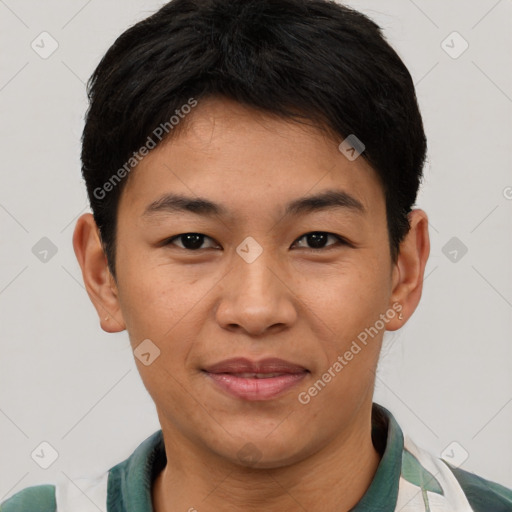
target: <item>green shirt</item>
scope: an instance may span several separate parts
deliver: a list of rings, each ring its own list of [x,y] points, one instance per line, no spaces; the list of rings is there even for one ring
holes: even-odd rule
[[[378,404],[374,404],[372,414],[372,437],[375,447],[381,454],[381,460],[370,486],[352,512],[512,512],[512,490],[453,466],[416,446],[402,431],[390,412]],[[54,485],[38,485],[23,489],[0,504],[0,512],[87,512],[152,512],[151,490],[153,481],[167,463],[162,433],[160,429],[143,441],[128,458],[96,478],[76,479],[72,482],[66,479]],[[200,511],[200,502],[194,507]]]

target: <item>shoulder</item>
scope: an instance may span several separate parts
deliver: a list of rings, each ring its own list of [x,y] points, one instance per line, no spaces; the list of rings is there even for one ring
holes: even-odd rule
[[[38,485],[23,489],[1,503],[0,504],[0,512],[56,512],[55,485]]]
[[[109,471],[98,476],[91,477],[69,479],[59,478],[55,484],[35,485],[21,490],[0,504],[0,512],[95,512],[106,509]]]
[[[74,478],[73,480],[60,478],[55,484],[38,485],[25,488],[15,494],[0,504],[0,512],[95,512],[106,509],[109,471],[93,478]]]
[[[487,512],[491,510],[494,512],[510,512],[512,509],[512,489],[507,488],[497,483],[486,479],[462,469],[455,467],[444,461],[453,473],[463,490],[467,498],[475,512]]]
[[[451,506],[448,510],[480,512],[512,512],[512,490],[501,485],[454,466],[444,459],[438,457],[414,444],[411,439],[406,436],[404,447],[404,458],[414,460],[422,471],[411,472],[411,461],[406,468],[406,472],[402,462],[402,476],[411,481],[410,475],[420,474],[415,479],[421,488],[432,492],[428,496],[432,504],[445,503]]]
[[[138,503],[140,510],[151,510],[151,479],[154,472],[163,469],[166,462],[162,431],[159,430],[142,442],[128,458],[104,472],[90,476],[69,478],[59,477],[55,484],[38,485],[25,488],[0,503],[0,512],[97,512],[101,510],[124,510],[132,506],[127,504]]]

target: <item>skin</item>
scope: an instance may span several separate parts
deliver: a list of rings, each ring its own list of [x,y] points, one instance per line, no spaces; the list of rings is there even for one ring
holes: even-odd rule
[[[376,172],[360,157],[350,162],[338,149],[339,142],[317,129],[266,115],[220,98],[202,101],[187,118],[185,129],[147,155],[128,178],[118,209],[116,279],[111,276],[92,215],[84,213],[77,222],[73,242],[88,293],[97,311],[102,328],[109,333],[127,329],[133,349],[148,337],[160,350],[160,356],[147,366],[136,360],[142,380],[155,403],[164,437],[168,463],[152,487],[155,511],[268,511],[307,510],[311,512],[348,510],[358,502],[372,481],[380,459],[371,441],[371,409],[375,375],[384,330],[397,330],[410,318],[420,300],[425,267],[429,253],[428,220],[424,211],[415,208],[409,215],[411,229],[401,245],[397,263],[391,261],[383,190]],[[230,396],[214,385],[201,369],[235,355],[255,360],[275,356],[305,367],[310,372],[299,385],[268,401],[248,401]],[[298,394],[309,389],[362,332],[400,302],[403,319],[394,318],[307,404],[299,403]],[[356,198],[366,209],[362,214],[348,208],[333,208],[292,216],[283,216],[286,203],[330,189],[341,190]],[[228,216],[205,216],[190,212],[162,211],[144,216],[145,208],[168,192],[204,198],[224,206]],[[264,250],[256,260],[248,264],[235,250],[250,235]],[[183,249],[183,238],[162,246],[164,240],[183,233],[206,234],[201,250]],[[305,234],[318,231],[338,235],[350,243],[342,244],[329,235],[321,249],[312,248]],[[249,442],[258,459],[256,463],[241,460],[238,453]]]

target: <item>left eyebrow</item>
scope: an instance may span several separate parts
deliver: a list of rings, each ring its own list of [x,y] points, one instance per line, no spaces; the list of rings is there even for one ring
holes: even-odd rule
[[[360,201],[346,192],[341,190],[326,190],[316,195],[308,196],[293,201],[286,206],[285,211],[285,216],[296,216],[322,210],[333,209],[347,209],[364,216],[366,209]]]
[[[366,209],[360,201],[346,192],[341,190],[326,190],[318,194],[297,199],[292,201],[285,206],[284,217],[303,215],[317,211],[340,208],[349,210],[362,215],[366,213]],[[171,193],[165,195],[149,204],[143,214],[143,218],[158,213],[190,212],[198,215],[207,216],[228,216],[228,211],[224,206],[201,197],[192,197]]]

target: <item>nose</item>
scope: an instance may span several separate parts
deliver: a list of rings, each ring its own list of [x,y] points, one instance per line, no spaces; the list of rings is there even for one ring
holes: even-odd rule
[[[269,257],[266,250],[255,260],[249,263],[236,254],[233,262],[234,268],[222,279],[221,294],[216,311],[216,320],[222,328],[232,331],[241,331],[252,336],[261,336],[271,333],[275,333],[290,327],[297,320],[297,309],[294,303],[293,285],[287,272],[274,259]]]

